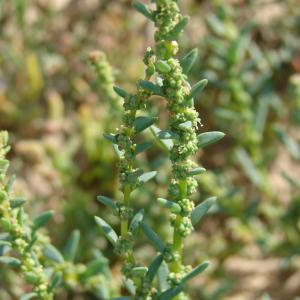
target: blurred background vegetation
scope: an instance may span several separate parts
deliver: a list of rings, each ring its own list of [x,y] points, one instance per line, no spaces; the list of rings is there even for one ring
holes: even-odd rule
[[[200,57],[192,72],[194,82],[204,77],[209,79],[209,84],[197,103],[204,130],[223,130],[227,135],[222,141],[200,153],[196,159],[209,171],[199,177],[200,187],[196,198],[202,200],[211,195],[218,196],[218,204],[187,241],[185,262],[193,264],[207,258],[212,261],[212,266],[190,287],[194,300],[243,299],[299,299],[300,293],[300,83],[300,0],[240,0],[230,1],[186,0],[181,3],[184,11],[192,17],[182,41],[184,53],[195,47],[199,49]],[[119,262],[94,223],[94,215],[105,215],[110,224],[117,224],[117,219],[95,200],[98,194],[114,196],[118,193],[116,158],[109,142],[103,139],[103,133],[113,130],[120,124],[120,109],[110,94],[109,85],[104,86],[104,79],[90,66],[88,59],[90,51],[99,50],[104,52],[111,63],[117,84],[131,91],[135,89],[135,83],[143,74],[142,56],[147,46],[152,45],[152,25],[132,9],[130,0],[29,0],[1,0],[0,6],[0,128],[9,131],[13,147],[9,155],[12,162],[12,172],[18,175],[16,193],[27,197],[27,210],[32,216],[46,209],[53,209],[56,213],[47,230],[53,244],[61,250],[74,228],[80,230],[81,238],[77,261],[84,264],[95,256],[95,249],[101,250],[111,263],[111,273],[107,269],[107,261],[102,256],[103,268],[101,283],[106,290],[88,294],[86,284],[74,285],[71,279],[67,280],[66,289],[57,295],[57,299],[110,299],[119,288],[120,279]],[[158,168],[159,173],[155,181],[134,196],[136,208],[146,208],[148,221],[165,238],[169,229],[166,221],[167,215],[154,200],[165,192],[170,170],[159,148],[154,147],[146,154],[141,154],[140,163],[151,169]],[[15,272],[1,265],[0,272],[0,300],[17,299],[27,288]],[[142,235],[137,250],[141,258],[146,260],[154,254]],[[158,115],[162,106],[157,99],[153,98]]]

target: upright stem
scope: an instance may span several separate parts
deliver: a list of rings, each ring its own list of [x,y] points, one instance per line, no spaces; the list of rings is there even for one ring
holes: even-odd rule
[[[126,185],[124,189],[124,206],[128,208],[130,207],[130,201],[131,187],[130,185]],[[126,219],[121,222],[121,235],[123,238],[126,237],[128,230],[128,220]]]

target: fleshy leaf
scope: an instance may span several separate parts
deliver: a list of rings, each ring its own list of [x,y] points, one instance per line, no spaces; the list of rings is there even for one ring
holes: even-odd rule
[[[178,36],[183,30],[187,24],[189,20],[189,17],[183,17],[175,26],[171,32],[170,31],[170,35],[174,38],[178,37]]]
[[[115,86],[113,88],[114,90],[120,97],[125,98],[128,96],[128,93],[123,89],[119,87]]]
[[[34,230],[36,230],[42,227],[53,217],[54,213],[54,211],[47,211],[37,216],[33,221],[33,226]]]
[[[158,236],[147,224],[143,223],[141,223],[141,226],[145,234],[148,238],[159,251],[162,252],[164,251],[164,245],[163,243]]]
[[[10,204],[12,209],[18,208],[24,205],[25,201],[24,198],[20,197],[16,198],[10,200]]]
[[[13,267],[20,267],[21,263],[20,260],[13,257],[5,256],[0,256],[0,263],[3,263],[9,265]]]
[[[64,261],[64,259],[62,255],[57,248],[52,245],[46,245],[43,251],[44,256],[57,263],[63,263]]]
[[[138,117],[134,120],[133,125],[136,133],[137,133],[141,132],[149,127],[154,124],[157,120],[157,118],[155,117],[151,117],[141,116],[139,117]]]
[[[141,80],[140,79],[139,84],[142,88],[147,90],[151,92],[155,95],[163,96],[163,93],[161,87],[158,85],[146,80]]]
[[[199,175],[205,172],[206,170],[205,168],[201,167],[198,167],[194,168],[187,173],[191,176]]]
[[[201,273],[209,266],[209,262],[207,261],[206,261],[202,263],[196,267],[190,272],[185,276],[183,277],[182,282],[186,282],[186,281],[190,280],[195,277]]]
[[[142,14],[147,18],[152,21],[154,20],[153,15],[149,9],[150,8],[148,8],[143,4],[139,2],[135,1],[134,1],[132,5],[136,10]]]
[[[139,211],[133,218],[130,224],[129,231],[134,235],[136,234],[144,217],[144,211],[143,209]]]
[[[203,148],[218,141],[224,137],[226,135],[222,132],[216,131],[212,131],[210,132],[206,132],[198,135],[197,140],[198,138],[198,146],[199,148]]]
[[[95,218],[96,224],[100,226],[103,232],[107,238],[111,243],[114,247],[116,245],[118,238],[117,234],[115,232],[111,227],[111,226],[107,224],[104,220],[99,217],[96,216]]]
[[[138,154],[145,151],[149,149],[153,146],[153,143],[151,142],[142,142],[144,143],[137,144],[136,148],[135,153]]]
[[[138,177],[139,182],[144,183],[150,180],[156,176],[157,172],[156,171],[153,171],[145,173],[144,174]]]
[[[146,279],[148,279],[148,282],[152,282],[160,267],[163,261],[163,255],[161,254],[159,254],[151,263],[149,266],[148,271],[146,275]]]
[[[97,200],[106,206],[112,209],[114,213],[117,213],[118,212],[118,208],[115,201],[107,197],[103,196],[97,196]]]
[[[184,74],[188,74],[192,68],[197,58],[198,54],[198,49],[195,48],[186,54],[182,59],[180,63]]]
[[[191,220],[193,225],[196,225],[208,211],[212,205],[216,202],[216,197],[211,197],[207,199],[194,208],[194,209],[191,213]]]
[[[196,97],[200,92],[202,92],[206,85],[207,85],[208,81],[207,79],[204,79],[200,81],[193,86],[188,97],[188,99],[192,99]]]
[[[115,144],[117,143],[117,140],[115,135],[111,133],[109,134],[103,134],[104,138],[109,141]]]
[[[163,198],[158,198],[157,200],[159,203],[160,204],[164,207],[170,209],[170,211],[176,214],[180,213],[181,212],[181,208],[180,205],[179,205],[175,202],[167,200]]]
[[[131,272],[133,276],[143,277],[148,271],[148,268],[146,267],[136,267],[132,269]]]
[[[37,293],[33,292],[32,293],[28,293],[21,296],[20,300],[29,300],[38,296]]]
[[[66,261],[74,261],[78,248],[80,238],[80,234],[79,230],[74,230],[71,234],[70,238],[69,239],[66,244],[63,254]]]

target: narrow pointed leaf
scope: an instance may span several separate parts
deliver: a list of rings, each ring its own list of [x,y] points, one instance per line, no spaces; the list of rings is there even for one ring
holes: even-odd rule
[[[114,230],[112,229],[110,225],[109,225],[102,219],[96,216],[95,218],[96,224],[100,226],[103,232],[107,238],[111,243],[114,247],[117,242],[118,238],[118,237]]]
[[[198,167],[194,168],[187,173],[191,176],[199,175],[205,172],[206,170],[205,168],[201,167]]]
[[[141,117],[137,117],[133,123],[134,128],[136,133],[137,133],[141,132],[149,127],[154,124],[157,120],[157,118],[155,117],[151,117],[139,116]]]
[[[53,217],[54,213],[54,211],[49,211],[45,212],[36,217],[33,222],[33,228],[36,230],[42,227]]]
[[[120,97],[125,98],[129,95],[128,94],[126,91],[119,87],[115,86],[113,88],[114,90]]]
[[[198,146],[199,148],[203,148],[218,141],[224,137],[226,135],[222,132],[216,131],[212,131],[210,132],[206,132],[198,135],[197,140],[198,138]]]
[[[142,220],[143,222],[144,215],[144,211],[143,209],[139,211],[133,218],[131,222],[129,227],[129,231],[134,235],[135,235],[140,227]]]
[[[176,287],[169,289],[161,294],[159,298],[159,300],[170,300],[174,298],[176,296],[183,291],[184,287],[184,286],[185,285],[181,284]]]
[[[115,135],[110,133],[111,134],[103,134],[104,138],[111,142],[115,144],[117,143],[117,140]]]
[[[14,267],[19,267],[21,264],[20,260],[13,257],[5,256],[0,256],[0,263],[6,264],[11,266]]]
[[[80,237],[80,233],[78,230],[74,230],[71,234],[70,238],[69,239],[66,244],[64,251],[64,257],[66,261],[74,261],[78,248]]]
[[[208,81],[207,79],[204,79],[200,81],[193,86],[188,97],[188,99],[192,99],[196,97],[200,92],[202,92],[206,85],[207,85]]]
[[[158,279],[158,286],[159,290],[161,293],[169,289],[170,287],[168,280],[169,274],[170,273],[169,270],[168,265],[163,261],[158,271],[157,277]]]
[[[163,261],[163,255],[161,254],[159,254],[151,263],[149,266],[149,267],[148,271],[146,275],[146,279],[148,279],[148,282],[152,282],[156,274],[157,274],[160,267]]]
[[[144,80],[140,80],[139,83],[139,84],[142,88],[147,90],[151,92],[155,95],[163,96],[163,94],[162,90],[160,86],[149,81]]]
[[[6,190],[8,194],[10,194],[12,190],[14,182],[15,182],[16,177],[17,176],[13,175],[9,177],[8,181],[5,186],[5,190]]]
[[[63,273],[59,272],[55,274],[52,279],[51,282],[49,289],[50,292],[56,289],[62,282],[62,274]]]
[[[25,201],[23,198],[19,197],[17,198],[13,198],[15,199],[10,200],[10,204],[12,209],[18,208],[24,205]]]
[[[175,139],[179,138],[178,134],[175,133],[171,131],[167,130],[161,130],[160,132],[159,130],[158,137],[161,139]]]
[[[143,223],[141,223],[141,226],[145,234],[152,243],[156,248],[158,250],[161,252],[165,251],[164,250],[164,245],[163,243],[158,236],[147,224]]]
[[[208,211],[211,207],[216,201],[216,197],[212,197],[205,200],[205,201],[201,203],[197,206],[194,209],[191,213],[191,220],[193,225],[196,225]]]
[[[139,2],[135,1],[134,0],[133,4],[132,4],[135,9],[142,14],[147,18],[152,21],[154,20],[153,15],[149,9],[150,8],[148,8],[143,4]]]
[[[186,121],[186,122],[179,124],[178,127],[184,130],[189,129],[192,127],[192,122],[190,121]]]
[[[138,144],[137,145],[135,151],[136,154],[138,154],[145,151],[149,149],[153,146],[153,143],[151,142],[146,142]]]
[[[144,183],[150,180],[155,177],[157,173],[156,171],[152,171],[152,172],[145,173],[142,175],[138,177],[139,182]]]
[[[43,250],[43,252],[44,256],[53,261],[57,263],[63,263],[64,261],[64,259],[62,255],[57,248],[52,245],[47,245]]]
[[[135,171],[134,171],[127,176],[127,180],[132,183],[135,183],[136,182],[143,172],[143,170],[139,169]]]
[[[163,139],[159,137],[160,132],[163,132],[159,128],[155,126],[151,126],[150,129],[150,130],[154,137],[156,141],[159,145],[165,152],[169,152],[172,148],[174,144],[172,140],[173,139]]]
[[[188,74],[192,68],[197,58],[198,54],[198,48],[197,50],[196,48],[192,50],[183,57],[180,63],[184,74]]]
[[[189,20],[189,18],[187,17],[183,17],[177,24],[170,33],[170,35],[174,38],[178,37],[178,36],[183,30],[187,24]]]
[[[160,203],[159,204],[166,208],[170,209],[170,211],[176,214],[180,213],[181,212],[181,208],[180,205],[179,205],[175,202],[167,200],[163,198],[159,198],[156,200]]]
[[[186,281],[190,280],[195,277],[201,273],[209,266],[209,262],[207,261],[206,261],[202,263],[195,268],[189,273],[184,277],[183,276],[182,282],[186,282]]]
[[[103,196],[97,196],[97,200],[106,206],[112,209],[114,213],[117,213],[118,212],[118,208],[115,201],[107,197]]]
[[[37,294],[33,292],[34,293],[28,293],[21,296],[20,300],[29,300],[37,297],[38,295]]]

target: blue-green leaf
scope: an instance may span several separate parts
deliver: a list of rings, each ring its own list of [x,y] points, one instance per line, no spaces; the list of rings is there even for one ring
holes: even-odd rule
[[[111,134],[103,134],[104,138],[113,143],[116,144],[117,142],[116,136],[114,134],[110,133]]]
[[[79,230],[74,230],[71,234],[70,238],[69,239],[66,244],[63,254],[66,261],[74,261],[78,248],[80,238],[80,234]]]
[[[138,154],[145,151],[149,149],[153,146],[153,143],[151,142],[144,142],[136,145],[135,153]]]
[[[162,90],[160,86],[151,82],[151,81],[144,80],[140,80],[139,83],[140,87],[142,87],[142,88],[151,92],[155,95],[163,96],[163,94]]]
[[[170,209],[170,211],[176,214],[180,213],[181,212],[181,208],[180,205],[173,201],[170,201],[163,198],[158,198],[157,200],[159,204],[166,208]]]
[[[103,196],[97,196],[97,200],[106,206],[112,209],[114,213],[117,213],[118,212],[118,208],[115,201],[107,197]]]
[[[184,287],[184,285],[182,284],[179,285],[173,288],[171,288],[164,292],[160,295],[159,300],[170,300],[174,298],[176,296],[183,291]]]
[[[224,137],[226,135],[222,132],[216,131],[212,131],[210,132],[206,132],[198,135],[197,140],[198,138],[198,146],[199,148],[203,148],[218,141]]]
[[[208,81],[207,79],[204,79],[200,81],[193,86],[188,97],[188,99],[192,99],[196,97],[200,92],[202,92],[206,85],[207,85]]]
[[[188,74],[189,73],[197,58],[198,54],[198,49],[194,48],[196,49],[193,49],[184,56],[180,62],[184,74]]]
[[[147,18],[152,21],[154,20],[153,14],[152,13],[149,9],[148,7],[147,7],[143,4],[139,2],[135,1],[134,0],[133,4],[132,4],[135,9],[142,14]]]
[[[191,213],[191,221],[193,225],[196,225],[208,211],[211,207],[216,201],[216,197],[212,197],[205,200],[205,201],[201,203],[197,206],[194,209]]]
[[[144,211],[143,209],[139,211],[133,218],[131,222],[129,227],[129,231],[134,235],[136,234],[144,217]]]
[[[116,245],[118,238],[117,234],[115,232],[111,227],[111,226],[107,224],[104,220],[99,217],[96,216],[95,218],[96,224],[100,226],[103,232],[107,238],[111,243],[114,247]]]
[[[128,96],[128,93],[123,89],[119,87],[115,86],[113,88],[114,90],[120,97],[125,98]]]
[[[50,286],[49,289],[50,292],[54,290],[59,287],[59,286],[62,282],[62,274],[61,272],[57,272],[53,277],[51,280]]]
[[[32,293],[28,293],[21,296],[20,300],[29,300],[38,296],[37,293],[33,292]]]
[[[21,263],[20,260],[13,257],[5,256],[0,256],[0,263],[6,264],[11,266],[14,267],[20,267]]]
[[[152,125],[157,121],[157,117],[151,117],[142,116],[138,117],[134,120],[133,125],[136,133],[142,132],[142,131],[146,129]]]
[[[164,245],[163,243],[155,232],[146,224],[145,223],[141,223],[141,226],[145,234],[155,247],[161,252],[165,251],[164,250]]]
[[[145,173],[144,174],[138,177],[139,182],[144,183],[150,180],[156,176],[157,172],[156,171],[153,171]]]
[[[152,282],[160,267],[163,261],[163,254],[159,254],[151,263],[149,266],[148,271],[146,275],[146,279],[148,279],[148,282]]]
[[[36,230],[42,227],[53,217],[54,213],[54,211],[47,211],[37,216],[33,221],[33,226],[34,230]]]
[[[25,201],[24,198],[20,197],[16,198],[10,200],[10,205],[12,209],[18,208],[24,205]]]
[[[160,131],[159,131],[157,136],[159,137],[157,138],[164,139],[178,139],[179,137],[179,135],[169,130],[162,130]]]
[[[194,168],[187,173],[191,176],[199,175],[205,172],[206,170],[205,168],[201,167],[198,167]]]
[[[190,280],[195,277],[201,273],[209,266],[209,262],[207,261],[206,261],[202,263],[196,267],[190,272],[185,276],[183,277],[182,281],[183,283],[189,280]]]
[[[53,261],[57,263],[64,263],[64,259],[62,255],[57,248],[56,248],[52,245],[46,245],[43,251],[44,256]]]
[[[170,35],[174,38],[178,37],[178,36],[183,30],[187,24],[189,20],[189,17],[183,17],[175,26],[173,29],[172,31],[171,29]]]

